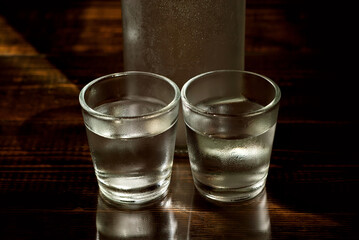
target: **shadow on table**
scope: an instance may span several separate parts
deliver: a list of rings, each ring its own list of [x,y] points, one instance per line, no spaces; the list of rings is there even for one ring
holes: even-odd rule
[[[80,105],[75,105],[73,106],[69,106],[46,110],[35,115],[26,120],[19,129],[17,134],[19,143],[22,149],[32,154],[38,154],[44,157],[48,157],[45,164],[79,164],[83,163],[83,157],[89,157],[85,128],[82,120]],[[89,159],[85,159],[87,164]]]

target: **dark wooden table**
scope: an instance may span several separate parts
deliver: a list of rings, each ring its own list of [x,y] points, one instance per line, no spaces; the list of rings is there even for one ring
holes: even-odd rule
[[[165,199],[148,208],[132,211],[114,208],[103,203],[99,197],[78,100],[79,90],[89,81],[99,76],[123,70],[122,37],[120,0],[57,0],[45,2],[35,1],[1,1],[0,8],[0,239],[256,239],[359,239],[358,200],[359,179],[358,146],[357,89],[358,75],[353,72],[357,64],[356,41],[353,35],[357,30],[354,9],[350,2],[279,0],[247,0],[246,41],[246,69],[266,75],[278,83],[282,91],[281,105],[266,191],[254,200],[238,204],[220,205],[207,202],[194,189],[187,157],[175,157],[170,191]]]

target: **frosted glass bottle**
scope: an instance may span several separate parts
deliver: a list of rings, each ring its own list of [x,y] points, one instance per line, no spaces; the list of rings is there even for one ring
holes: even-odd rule
[[[197,74],[208,71],[220,69],[244,69],[245,0],[122,0],[123,35],[124,39],[124,71],[135,70],[152,72],[166,76],[174,81],[181,88],[186,81]],[[182,116],[179,116],[176,145],[177,154],[186,149],[185,130]]]

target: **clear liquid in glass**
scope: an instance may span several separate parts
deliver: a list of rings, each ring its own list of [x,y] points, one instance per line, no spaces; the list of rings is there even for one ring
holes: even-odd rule
[[[131,203],[140,203],[148,201],[164,194],[167,190],[170,181],[174,150],[175,132],[176,124],[172,124],[167,130],[148,136],[144,135],[135,137],[125,136],[115,132],[109,134],[107,126],[95,126],[96,132],[87,127],[87,133],[91,154],[101,193],[107,198],[116,202]],[[115,102],[105,103],[95,108],[96,111],[109,115],[118,117],[131,116],[136,116],[150,113],[165,107],[162,103],[153,99],[143,98],[138,98],[131,99],[123,99]]]
[[[187,142],[189,150],[189,155],[194,182],[197,188],[201,193],[209,198],[222,201],[233,201],[249,199],[259,194],[264,188],[269,166],[273,139],[276,125],[275,124],[258,135],[252,135],[242,134],[234,137],[230,128],[218,134],[211,134],[201,133],[195,130],[196,126],[191,127],[187,125]],[[258,110],[262,106],[245,98],[233,98],[229,99],[214,99],[200,103],[196,106],[208,112],[215,112],[223,114],[238,113]],[[250,130],[246,132],[256,132]]]

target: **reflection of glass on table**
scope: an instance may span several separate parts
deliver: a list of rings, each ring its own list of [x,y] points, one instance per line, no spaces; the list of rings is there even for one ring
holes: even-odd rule
[[[188,239],[192,237],[200,239],[210,238],[229,239],[267,240],[271,238],[271,223],[268,208],[266,189],[254,198],[250,200],[242,202],[228,203],[209,201],[204,201],[204,198],[196,192],[193,199],[192,210],[197,210],[190,212],[189,220]],[[198,226],[214,226],[202,228]]]
[[[170,204],[172,198],[166,197],[157,203],[146,208],[146,207],[135,209],[127,209],[112,205],[104,200],[99,196],[96,217],[97,239],[101,240],[116,239],[175,239],[175,235],[177,230],[177,221],[172,211],[166,209],[166,204]],[[158,211],[153,211],[154,208],[158,208]]]

